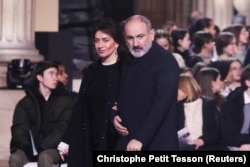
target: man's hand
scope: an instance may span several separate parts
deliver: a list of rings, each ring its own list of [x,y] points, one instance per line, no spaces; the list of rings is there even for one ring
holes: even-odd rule
[[[59,152],[60,158],[61,156],[62,161],[64,161],[64,156],[67,155],[68,155],[69,147],[70,146],[66,143],[62,142],[60,142],[57,148],[57,149]]]
[[[59,150],[59,154],[63,162],[65,160],[64,157],[66,155],[68,155],[68,150],[62,151]]]
[[[143,144],[139,141],[135,139],[134,139],[130,140],[130,141],[127,146],[126,151],[141,151]]]
[[[193,140],[187,143],[190,145],[196,145],[195,149],[197,150],[198,148],[204,145],[204,141],[201,139],[197,139]]]
[[[239,151],[250,151],[250,144],[242,144],[239,149]]]
[[[113,123],[116,130],[120,135],[125,136],[129,134],[129,133],[126,127],[122,126],[121,121],[122,123],[122,118],[121,120],[120,116],[115,116]]]

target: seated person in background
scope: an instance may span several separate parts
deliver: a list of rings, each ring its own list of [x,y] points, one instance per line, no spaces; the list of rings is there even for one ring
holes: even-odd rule
[[[163,24],[162,29],[168,33],[169,34],[171,34],[173,30],[177,29],[178,27],[176,23],[172,21],[167,21]]]
[[[250,151],[250,135],[249,131],[250,123],[250,105],[249,107],[250,99],[250,66],[246,66],[244,70],[243,71],[241,78],[241,87],[237,88],[232,92],[228,95],[226,102],[223,105],[222,109],[223,113],[222,122],[222,136],[224,143],[228,146],[230,150],[246,151]]]
[[[240,86],[240,79],[242,71],[242,64],[240,60],[233,58],[227,58],[229,59],[224,59],[216,61],[210,63],[209,66],[218,69],[221,75],[221,80],[223,83],[223,85],[220,91],[221,95],[222,95],[225,97],[227,97],[229,93],[233,91],[235,88]]]
[[[207,64],[204,62],[198,62],[193,66],[192,71],[192,73],[194,78],[197,78],[197,75],[202,68],[207,67]]]
[[[62,139],[71,118],[72,102],[66,91],[63,87],[58,87],[58,72],[56,64],[48,61],[44,61],[37,64],[35,71],[36,79],[34,85],[27,86],[26,91],[26,96],[19,101],[15,108],[11,130],[11,138],[10,149],[11,155],[9,159],[9,167],[21,167],[30,161],[38,161],[38,167],[48,167],[61,161],[57,148],[58,144]]]
[[[203,67],[202,70],[201,68],[195,78],[201,88],[202,97],[203,96],[205,96],[210,97],[215,99],[217,103],[217,110],[218,108],[220,115],[221,113],[221,106],[225,100],[225,98],[221,93],[221,89],[223,88],[224,84],[221,78],[224,78],[220,72],[217,68],[209,67]]]
[[[209,32],[203,31],[199,31],[195,33],[193,37],[193,49],[192,47],[193,53],[193,58],[190,63],[190,66],[194,67],[193,66],[198,62],[202,62],[200,61],[207,63],[205,64],[209,64],[210,63],[213,56],[213,49],[214,45],[212,33],[211,35]]]
[[[62,83],[63,85],[67,86],[68,82],[68,72],[67,74],[66,69],[64,65],[64,64],[58,61],[55,61],[56,66],[57,64],[58,72],[58,81]]]
[[[241,61],[243,63],[247,57],[245,56],[250,56],[250,55],[247,55],[247,52],[249,48],[249,44],[248,41],[249,37],[249,33],[246,26],[242,24],[233,24],[223,29],[223,32],[229,32],[233,33],[236,39],[236,43],[237,51],[235,54],[235,57]]]
[[[175,31],[174,29],[171,35],[172,44],[174,49],[173,50],[174,53],[179,53],[177,54],[181,55],[185,62],[185,66],[193,68],[192,67],[190,63],[190,61],[191,63],[193,58],[190,54],[189,50],[191,42],[190,37],[190,36],[189,32],[185,29],[176,29]]]
[[[177,53],[173,53],[172,50],[173,50],[169,35],[167,32],[162,29],[157,29],[155,33],[155,35],[154,39],[156,43],[157,43],[166,50],[171,52],[172,54],[175,58],[180,68],[182,68],[186,67],[185,62],[181,55]]]
[[[231,61],[230,59],[230,64],[229,75],[231,76],[231,80],[228,86],[229,87],[231,91],[235,90],[236,88],[241,86],[241,85],[240,81],[243,69],[243,65],[241,61],[238,59],[232,59]]]
[[[236,55],[238,49],[237,48],[235,35],[233,33],[227,32],[221,32],[217,37],[215,41],[216,50],[218,55],[217,60],[223,60],[228,59]]]
[[[180,77],[178,89],[178,108],[179,108],[177,117],[178,121],[178,133],[179,137],[184,135],[179,133],[182,132],[186,129],[186,139],[180,138],[183,139],[179,141],[180,150],[225,150],[225,146],[224,148],[221,144],[220,135],[220,130],[219,125],[216,119],[216,115],[218,112],[216,105],[216,101],[209,97],[201,96],[201,88],[193,77],[189,75],[185,74],[181,74]]]
[[[58,81],[64,85],[68,91],[69,95],[73,101],[74,102],[76,100],[78,93],[73,91],[67,87],[68,83],[68,72],[67,74],[66,69],[64,65],[64,64],[58,61],[53,62],[57,65],[58,71]]]

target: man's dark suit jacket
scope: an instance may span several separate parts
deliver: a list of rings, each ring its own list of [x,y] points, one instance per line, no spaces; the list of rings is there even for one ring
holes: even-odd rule
[[[180,70],[176,61],[170,52],[167,52],[154,42],[149,51],[143,56],[139,58],[134,58],[132,55],[128,56],[122,69],[121,82],[118,103],[118,113],[122,120],[123,125],[128,128],[129,135],[124,137],[120,137],[116,149],[119,150],[126,150],[127,143],[132,139],[136,139],[143,143],[143,150],[178,150],[177,127],[176,117],[177,111],[177,93]]]

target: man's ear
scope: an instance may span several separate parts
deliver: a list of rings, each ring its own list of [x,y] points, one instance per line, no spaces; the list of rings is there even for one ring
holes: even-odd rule
[[[155,29],[151,29],[149,32],[151,40],[153,41],[155,36]]]
[[[39,82],[42,81],[42,76],[40,75],[36,75],[36,78]]]

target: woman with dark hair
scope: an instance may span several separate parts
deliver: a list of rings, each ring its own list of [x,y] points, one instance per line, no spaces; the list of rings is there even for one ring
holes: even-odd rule
[[[235,55],[237,51],[236,39],[234,34],[230,32],[221,32],[216,39],[215,43],[218,56],[219,61],[220,60],[223,59],[227,59]]]
[[[172,44],[174,48],[174,51],[172,52],[180,54],[184,60],[187,67],[193,67],[189,64],[192,58],[190,55],[189,50],[190,44],[191,44],[189,32],[185,29],[177,29],[172,31],[171,36]]]
[[[196,21],[195,25],[195,29],[196,31],[194,33],[198,31],[205,31],[211,33],[212,36],[214,37],[216,33],[215,26],[213,19],[209,18],[205,18],[207,17],[204,18],[200,18],[200,19]]]
[[[238,58],[241,62],[245,62],[244,61],[246,57],[247,51],[249,49],[248,40],[249,36],[249,32],[247,30],[246,26],[245,26],[241,24],[234,24],[224,29],[223,32],[230,32],[234,34],[236,39],[236,43],[237,49],[236,58]]]
[[[195,33],[193,37],[193,47],[192,49],[194,54],[195,60],[194,57],[192,63],[191,61],[191,66],[193,66],[198,62],[202,61],[206,63],[206,64],[210,63],[213,55],[213,49],[214,45],[213,41],[213,37],[209,32],[203,31],[199,31]]]
[[[211,67],[203,67],[198,73],[196,79],[201,88],[201,92],[203,96],[207,96],[215,99],[216,100],[217,108],[220,111],[222,105],[225,100],[225,99],[220,93],[221,90],[223,86],[223,82],[221,80],[221,75],[219,71],[215,68]]]
[[[230,92],[235,90],[236,88],[241,86],[241,85],[240,81],[243,69],[243,65],[241,61],[238,59],[231,59],[229,60],[230,62],[230,66],[228,76],[229,79],[230,77],[230,80],[228,80],[228,84],[227,87],[229,88]]]
[[[113,150],[117,139],[117,135],[113,129],[112,123],[109,119],[112,111],[112,108],[117,100],[119,79],[120,77],[120,65],[122,60],[121,57],[123,53],[120,50],[123,45],[123,39],[120,27],[115,21],[106,18],[99,21],[93,28],[93,37],[95,48],[100,58],[100,59],[92,64],[85,70],[79,92],[78,98],[73,109],[73,114],[71,124],[69,131],[70,135],[69,144],[69,148],[68,167],[85,166],[87,167],[92,166],[92,150]]]
[[[194,78],[196,78],[199,71],[203,68],[209,66],[204,62],[199,62],[195,64],[192,69],[192,73]]]
[[[211,67],[216,68],[220,73],[220,77],[221,75],[220,79],[223,84],[222,85],[220,92],[221,95],[225,97],[229,94],[232,90],[229,89],[229,84],[230,84],[232,79],[230,78],[232,78],[230,74],[230,65],[232,61],[232,59],[227,58],[229,59],[224,59],[215,61],[210,63],[208,66]]]
[[[234,58],[230,58],[230,59],[223,60],[219,60],[211,63],[208,65],[211,67],[217,68],[220,72],[221,76],[221,81],[224,83],[220,93],[225,97],[226,97],[233,91],[238,87],[241,85],[240,80],[242,72],[243,66],[243,65],[239,59]]]

